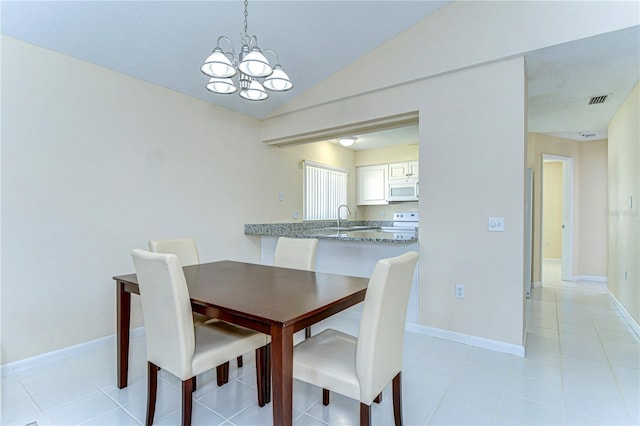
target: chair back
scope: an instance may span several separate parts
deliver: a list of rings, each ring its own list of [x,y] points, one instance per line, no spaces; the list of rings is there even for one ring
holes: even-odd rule
[[[191,303],[185,278],[182,267],[176,255],[156,253],[135,249],[132,254],[138,281],[145,329],[147,360],[166,370],[182,379],[192,377],[192,360],[195,349],[195,339]]]
[[[192,237],[187,237],[187,238],[157,240],[149,240],[148,244],[150,252],[161,253],[168,253],[175,254],[179,259],[182,266],[186,266],[198,264],[200,263],[199,258],[198,251],[195,239]]]
[[[361,401],[372,401],[389,382],[402,370],[403,344],[407,307],[418,255],[414,250],[397,257],[379,260],[373,270],[365,297],[356,350],[356,371],[360,384]]]
[[[311,238],[297,238],[279,237],[274,256],[274,266],[287,268],[313,271],[315,270],[316,256],[318,244],[318,240]]]

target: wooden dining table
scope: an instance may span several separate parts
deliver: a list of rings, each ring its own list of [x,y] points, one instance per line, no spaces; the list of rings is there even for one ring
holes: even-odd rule
[[[193,310],[199,313],[271,335],[271,359],[273,425],[292,425],[293,350],[294,333],[356,304],[364,300],[368,282],[365,278],[299,270],[234,261],[220,261],[183,267]],[[127,387],[130,321],[131,293],[140,294],[136,273],[112,277],[116,282],[117,304],[117,387],[122,388]]]

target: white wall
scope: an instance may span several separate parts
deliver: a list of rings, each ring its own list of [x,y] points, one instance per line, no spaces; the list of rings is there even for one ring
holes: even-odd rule
[[[620,302],[637,323],[640,323],[640,121],[640,83],[637,83],[627,99],[611,121],[608,131],[609,211],[609,257],[608,270],[610,291]],[[633,199],[632,206],[628,203]]]
[[[420,169],[421,182],[420,272],[420,324],[518,345],[522,344],[522,258],[524,166],[525,162],[524,65],[522,57],[400,86],[311,108],[267,121],[266,128],[279,131],[276,137],[294,132],[301,121],[307,124],[308,130],[333,126],[346,119],[356,122],[406,111],[419,111]],[[508,232],[498,234],[487,232],[487,217],[501,215],[506,218]],[[454,284],[466,284],[466,300],[454,299]]]
[[[453,1],[339,72],[294,99],[272,114],[271,118],[307,107],[359,95],[374,90],[378,90],[456,70],[520,55],[530,51],[633,26],[639,24],[640,4],[634,1]],[[304,133],[309,127],[305,121],[290,124],[291,134]],[[336,120],[341,124],[350,124],[351,111],[336,108],[334,114],[343,114],[342,120]],[[273,139],[272,130],[268,124],[263,131],[263,140]],[[367,119],[377,117],[371,114]]]
[[[579,186],[581,190],[578,208],[579,218],[579,244],[578,275],[592,279],[606,278],[607,274],[608,216],[608,191],[607,140],[581,142],[579,146],[580,160],[580,167]]]
[[[510,60],[432,79],[428,92],[439,102],[432,102],[426,110],[421,110],[421,135],[425,135],[420,150],[421,199],[420,254],[420,323],[438,328],[518,345],[522,344],[523,286],[523,245],[525,137],[524,90],[525,83],[523,58]],[[487,219],[491,216],[504,216],[506,230],[502,233],[487,233]],[[454,298],[455,284],[465,284],[465,300]],[[468,136],[474,134],[473,143]],[[448,95],[452,101],[444,101]],[[426,124],[422,133],[422,122]]]
[[[262,125],[262,140],[268,140],[413,111],[419,111],[420,174],[421,178],[420,274],[420,323],[427,325],[516,345],[523,343],[523,247],[525,142],[526,126],[524,64],[518,54],[638,24],[638,4],[616,2],[453,2],[274,112]],[[486,231],[487,216],[505,216],[506,233],[489,235]],[[467,297],[463,301],[454,298],[453,284],[467,285]],[[393,73],[370,72],[387,63],[394,63]],[[545,21],[544,32],[539,26]]]
[[[265,175],[251,174],[256,180],[250,183],[252,188],[267,192],[268,203],[263,206],[258,206],[250,212],[246,212],[246,223],[287,222],[302,222],[303,214],[303,172],[301,164],[302,160],[310,160],[348,170],[348,193],[347,202],[352,212],[356,212],[356,171],[354,151],[345,148],[337,144],[326,142],[319,142],[303,145],[297,145],[271,149],[263,154],[269,155],[263,160],[272,165],[265,171]],[[293,218],[293,211],[298,211],[298,219]],[[283,193],[283,201],[279,201],[279,192]],[[257,150],[261,142],[254,141]]]
[[[555,162],[544,162],[542,165],[543,174],[542,178],[543,182],[542,201],[542,237],[543,241],[542,252],[542,258],[554,258],[558,259],[562,258],[562,234],[563,190],[562,179],[563,165],[561,161]]]
[[[232,259],[260,262],[260,239],[243,235],[244,223],[288,221],[294,208],[300,208],[302,195],[299,160],[306,159],[354,166],[354,152],[340,147],[303,146],[284,149],[267,147],[259,141],[259,121],[156,86],[10,38],[2,37],[2,254],[1,323],[3,364],[113,334],[115,329],[115,275],[134,272],[129,252],[136,247],[145,248],[149,238],[167,238],[191,235],[197,239],[202,260]],[[135,297],[133,326],[142,325],[138,301]],[[355,176],[350,184],[355,205]],[[278,201],[279,190],[286,194],[283,202]]]
[[[231,257],[259,261],[259,246],[241,237],[244,219],[223,208],[221,201],[235,196],[237,187],[220,184],[232,177],[235,185],[252,189],[247,172],[260,168],[260,156],[254,153],[258,133],[258,121],[113,72],[8,38],[2,37],[2,358],[3,364],[114,333],[115,287],[112,276],[134,271],[129,252],[135,247],[146,247],[147,239],[192,235],[197,238],[203,260]],[[251,209],[250,197],[238,198],[238,210]],[[134,325],[140,325],[139,311],[136,306]]]

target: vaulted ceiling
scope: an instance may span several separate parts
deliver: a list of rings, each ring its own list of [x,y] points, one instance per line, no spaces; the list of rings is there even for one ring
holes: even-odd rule
[[[215,45],[218,36],[225,35],[232,39],[237,50],[244,19],[243,2],[237,1],[18,1],[1,1],[1,30],[3,34],[164,87],[261,119],[288,101],[382,44],[442,7],[447,7],[448,1],[263,1],[249,2],[248,33],[257,35],[260,47],[274,49],[295,86],[288,92],[272,94],[265,102],[248,102],[235,95],[215,95],[204,88],[208,78],[200,72],[200,66]],[[553,134],[577,140],[605,138],[608,123],[638,79],[640,66],[640,27],[636,27],[531,52],[526,55],[528,86],[528,131]],[[589,97],[609,94],[606,103],[588,106]],[[46,64],[43,64],[43,78],[46,78]]]

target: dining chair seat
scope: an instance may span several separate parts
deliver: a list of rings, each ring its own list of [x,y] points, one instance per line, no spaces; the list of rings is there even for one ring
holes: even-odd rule
[[[217,366],[226,362],[229,360],[229,355],[235,356],[249,352],[264,346],[269,343],[264,334],[253,331],[246,328],[237,326],[221,321],[217,321],[203,326],[194,328],[195,338],[195,349],[192,362],[194,376],[211,369],[212,365]],[[168,371],[179,377],[179,375],[170,370]]]
[[[356,372],[356,353],[357,341],[355,337],[334,329],[328,329],[316,335],[306,339],[307,344],[300,344],[295,347],[294,358],[294,377],[300,380],[311,383],[324,389],[329,389],[353,399],[360,400],[360,386]],[[322,365],[322,373],[318,371],[318,365]]]

